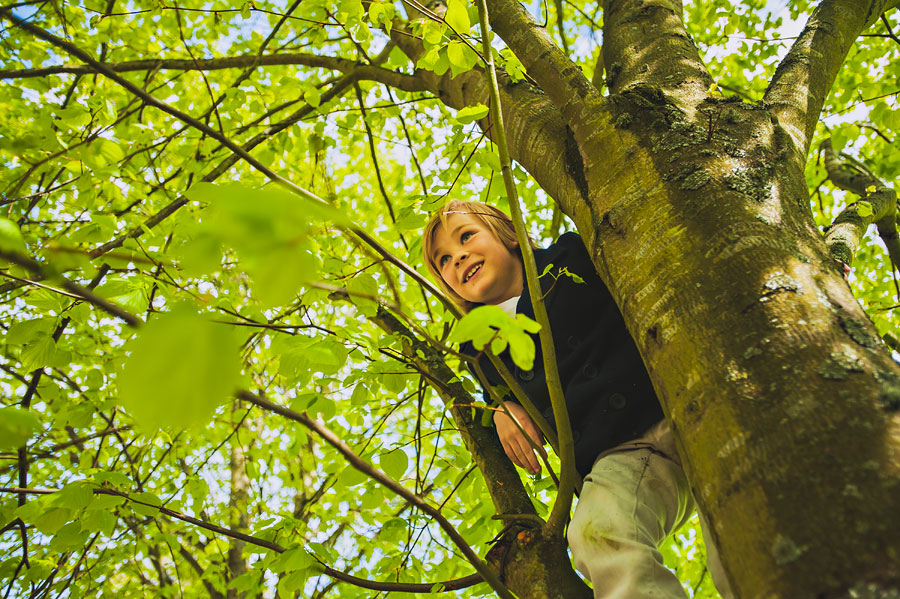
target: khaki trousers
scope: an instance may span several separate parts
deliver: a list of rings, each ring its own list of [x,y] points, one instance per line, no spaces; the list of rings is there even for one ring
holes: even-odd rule
[[[665,567],[658,548],[666,538],[686,522],[695,509],[694,500],[676,452],[670,429],[663,420],[639,439],[629,442],[599,456],[585,482],[567,534],[576,568],[593,584],[595,599],[686,599],[686,594],[674,573]],[[701,529],[707,549],[707,565],[714,583],[724,599],[733,597],[719,561],[717,552],[704,530],[708,527],[701,513]]]

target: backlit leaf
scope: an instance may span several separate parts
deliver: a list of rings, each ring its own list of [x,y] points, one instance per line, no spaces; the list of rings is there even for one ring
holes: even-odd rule
[[[213,323],[186,307],[179,307],[153,319],[139,331],[137,338],[129,344],[130,355],[119,378],[120,401],[141,425],[150,428],[169,426],[180,428],[206,424],[215,408],[226,400],[236,389],[240,374],[239,343],[232,330],[224,325]]]

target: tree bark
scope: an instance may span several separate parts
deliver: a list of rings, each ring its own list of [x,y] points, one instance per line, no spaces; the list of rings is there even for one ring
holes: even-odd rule
[[[249,487],[250,481],[246,472],[246,464],[247,458],[245,450],[238,439],[235,440],[230,453],[230,472],[231,476],[229,508],[230,512],[230,519],[229,526],[234,530],[247,531],[249,524],[248,504],[249,498]],[[228,574],[228,579],[232,580],[247,571],[248,565],[243,553],[245,542],[238,539],[231,539],[227,556]],[[227,590],[227,599],[237,599],[244,595],[233,588]]]
[[[853,39],[885,9],[885,2],[824,1],[780,70],[764,105],[714,97],[707,90],[710,79],[680,25],[680,2],[606,2],[605,56],[613,57],[611,96],[603,98],[561,59],[544,32],[513,1],[492,0],[495,27],[555,105],[576,143],[576,169],[555,167],[557,180],[577,169],[580,194],[550,192],[587,240],[599,273],[610,288],[639,347],[676,436],[698,502],[707,516],[733,585],[741,598],[890,596],[900,591],[900,372],[846,284],[811,216],[803,170],[811,134],[824,98]],[[540,151],[510,137],[511,151],[526,168],[536,163]],[[840,34],[840,40],[811,41],[817,30]],[[643,52],[653,57],[646,70],[634,56]],[[518,114],[504,106],[505,119],[514,124]],[[552,169],[538,180],[554,179]]]

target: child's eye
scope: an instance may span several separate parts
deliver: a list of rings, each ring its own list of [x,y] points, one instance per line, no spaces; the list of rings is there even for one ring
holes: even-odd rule
[[[460,239],[462,243],[463,243],[469,239],[473,234],[472,232],[465,232],[461,235]]]
[[[440,257],[438,261],[439,267],[443,267],[449,259],[449,255],[444,255]]]

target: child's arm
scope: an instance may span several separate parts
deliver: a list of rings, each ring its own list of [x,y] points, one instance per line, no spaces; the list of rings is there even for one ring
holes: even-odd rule
[[[502,408],[496,411],[493,418],[501,442],[506,454],[514,464],[534,474],[540,473],[541,467],[532,445],[522,432],[524,430],[538,448],[543,452],[543,437],[533,421],[522,406],[514,402],[506,401],[504,405],[508,411],[518,422],[518,426]]]

